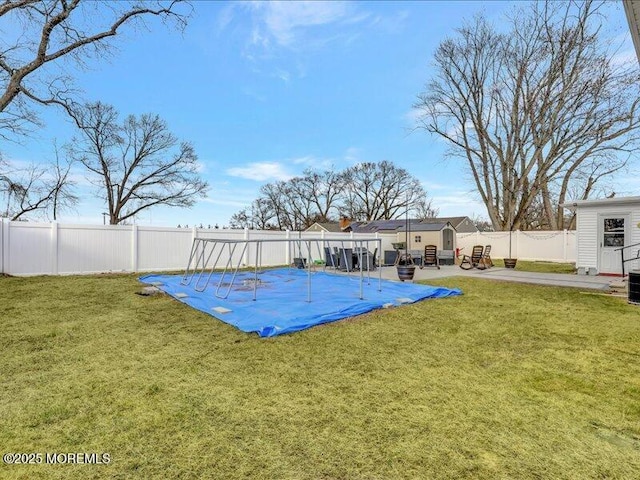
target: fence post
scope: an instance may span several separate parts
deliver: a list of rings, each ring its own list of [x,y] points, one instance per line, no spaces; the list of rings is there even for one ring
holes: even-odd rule
[[[4,218],[0,217],[0,274],[4,274],[5,273],[4,268]]]
[[[248,250],[250,245],[246,243],[246,248],[244,251],[242,262],[244,266],[248,266]],[[249,231],[249,228],[245,226],[244,231],[243,238],[245,241],[250,239]]]
[[[286,264],[289,265],[291,264],[290,243],[291,242],[287,241],[286,244],[285,254],[286,256]],[[290,235],[290,230],[286,228],[285,234],[285,238],[288,240],[291,238]]]
[[[562,239],[563,237],[563,261],[566,262],[567,262],[567,247],[568,237],[568,233],[566,229],[564,229]]]
[[[133,223],[132,226],[131,261],[132,272],[136,273],[138,270],[138,229],[137,224]]]
[[[58,224],[56,220],[51,223],[51,273],[54,275],[58,275]]]
[[[3,220],[2,238],[2,260],[3,266],[2,273],[11,274],[10,261],[10,230],[11,222],[9,219]]]

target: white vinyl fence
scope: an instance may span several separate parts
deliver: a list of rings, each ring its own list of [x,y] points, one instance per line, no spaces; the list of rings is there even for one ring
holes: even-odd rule
[[[491,245],[491,256],[495,258],[508,258],[510,238],[511,236],[511,258],[526,260],[561,262],[576,262],[576,231],[563,231],[526,231],[461,233],[457,233],[457,247],[463,249],[462,253],[470,254],[474,245]]]
[[[14,275],[69,274],[179,270],[183,270],[187,264],[194,237],[225,239],[287,239],[320,237],[349,239],[371,238],[371,234],[352,234],[239,230],[221,230],[190,228],[176,228],[132,225],[126,226],[80,225],[49,223],[12,222],[0,219],[0,273]],[[512,256],[523,259],[558,261],[575,261],[575,231],[558,232],[512,232]],[[496,258],[508,256],[509,232],[484,233],[457,234],[457,247],[463,247],[462,253],[470,253],[473,245],[492,245],[492,256]],[[261,265],[268,266],[289,264],[297,254],[295,243],[263,243]],[[384,258],[384,250],[393,250],[391,243],[397,241],[397,234],[380,234],[375,237],[382,239],[382,251],[377,254],[378,259]],[[251,267],[255,254],[249,249],[246,253],[243,263]],[[318,252],[312,252],[313,259],[323,259]]]
[[[71,274],[176,270],[184,270],[187,265],[194,237],[224,239],[252,239],[343,238],[345,242],[362,238],[371,238],[371,234],[321,234],[314,232],[235,230],[160,227],[132,225],[123,226],[103,225],[78,225],[51,223],[12,222],[0,219],[0,273],[14,275]],[[261,265],[268,266],[290,264],[294,256],[299,256],[294,243],[282,242],[262,243]],[[254,246],[249,246],[242,263],[252,267],[255,257]],[[391,249],[391,242],[396,240],[395,235],[383,240],[383,249]],[[312,251],[313,260],[324,259],[320,252]]]

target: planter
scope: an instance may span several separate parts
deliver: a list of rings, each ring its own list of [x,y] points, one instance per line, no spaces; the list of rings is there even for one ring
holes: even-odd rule
[[[399,265],[398,264],[397,269],[398,276],[401,281],[409,280],[413,280],[416,266],[414,265]]]
[[[513,269],[516,267],[517,259],[513,258],[505,258],[504,260],[505,268],[508,268]]]

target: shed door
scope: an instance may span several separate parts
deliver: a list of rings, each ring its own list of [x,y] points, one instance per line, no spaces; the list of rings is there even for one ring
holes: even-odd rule
[[[599,273],[612,274],[622,274],[622,268],[621,253],[618,249],[628,244],[629,215],[601,215],[599,223],[599,264],[598,269]]]
[[[448,228],[445,228],[442,233],[443,243],[443,250],[452,250],[454,249],[453,244],[453,230]]]

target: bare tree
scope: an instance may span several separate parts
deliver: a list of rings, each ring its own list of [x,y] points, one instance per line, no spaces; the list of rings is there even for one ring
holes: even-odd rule
[[[256,229],[265,230],[270,230],[275,228],[273,222],[275,214],[273,207],[269,202],[265,202],[260,199],[256,199],[251,203],[252,224]]]
[[[76,184],[70,177],[73,161],[67,160],[64,162],[61,161],[59,151],[57,145],[54,145],[55,149],[55,161],[51,166],[52,177],[51,186],[52,186],[51,205],[50,209],[53,221],[57,220],[59,215],[62,211],[74,209],[79,201],[79,197],[74,192]]]
[[[328,222],[333,218],[337,217],[337,204],[344,187],[344,177],[341,173],[330,170],[319,172],[310,169],[304,171],[302,176],[295,179],[290,182],[294,184],[296,193],[300,196],[308,199],[312,207],[314,214],[307,217],[307,223],[312,220],[307,227],[316,222]]]
[[[286,182],[282,191],[283,195],[283,201],[286,206],[287,213],[290,219],[291,227],[294,230],[303,230],[313,224],[313,220],[318,215],[313,197],[308,184],[303,177],[295,177]]]
[[[251,227],[251,217],[249,212],[247,208],[244,208],[232,215],[229,221],[229,227],[232,229],[242,229]]]
[[[12,134],[23,134],[29,123],[38,123],[38,117],[29,106],[30,101],[45,105],[56,104],[69,108],[72,102],[73,82],[67,73],[70,62],[83,67],[89,58],[101,58],[113,51],[113,38],[121,32],[125,25],[144,26],[145,18],[158,17],[165,21],[174,21],[181,29],[186,23],[186,16],[178,12],[179,0],[169,1],[121,1],[41,0],[15,0],[1,2],[0,7],[0,20],[15,27],[3,32],[3,40],[0,49],[0,136],[6,138]]]
[[[0,175],[0,194],[3,210],[0,210],[0,217],[7,217],[14,221],[23,219],[31,214],[44,217],[49,211],[53,213],[54,221],[57,217],[57,213],[66,208],[72,208],[77,202],[77,198],[73,193],[73,183],[69,178],[71,163],[62,164],[57,157],[55,162],[50,165],[37,165],[33,164],[23,168],[6,168]]]
[[[579,2],[535,2],[526,7],[517,9],[508,19],[509,31],[501,34],[482,15],[458,30],[456,37],[442,41],[435,54],[436,76],[428,83],[415,106],[423,112],[421,127],[445,139],[450,147],[449,154],[464,159],[496,230],[528,227],[537,209],[540,226],[555,229],[566,228],[566,218],[560,204],[567,201],[570,192],[584,199],[592,194],[597,181],[624,167],[630,153],[637,150],[640,121],[640,83],[637,64],[614,61],[600,33],[601,17],[600,6],[591,1]]]
[[[271,210],[275,219],[276,226],[278,230],[293,229],[294,222],[286,201],[286,182],[282,181],[276,182],[263,185],[260,189],[260,196],[257,201],[265,205],[267,209]]]
[[[110,224],[118,224],[131,218],[144,210],[158,205],[182,207],[191,207],[197,198],[205,195],[209,185],[201,178],[195,152],[191,144],[179,141],[168,129],[167,123],[157,115],[144,114],[139,117],[129,116],[122,123],[118,123],[118,114],[114,107],[97,102],[72,111],[71,115],[80,130],[80,135],[68,147],[70,157],[84,166],[104,197],[108,209]]]
[[[438,217],[439,213],[439,209],[433,205],[433,200],[426,196],[422,199],[417,199],[415,203],[415,217],[420,220]]]
[[[388,161],[384,161],[376,163],[371,162],[361,163],[349,168],[343,174],[345,189],[345,195],[342,202],[342,207],[349,217],[354,220],[366,220],[391,219],[396,217],[407,209],[422,210],[424,214],[426,193],[419,180],[404,169],[399,167]]]
[[[437,210],[432,205],[419,181],[405,170],[396,166],[392,162],[385,161],[377,163],[363,163],[339,172],[332,171],[316,172],[309,169],[304,171],[302,176],[263,185],[260,190],[260,196],[252,204],[250,213],[246,207],[232,216],[233,224],[242,225],[247,223],[261,229],[270,228],[297,230],[305,229],[317,222],[327,222],[338,218],[341,212],[354,220],[390,219],[404,213],[407,206],[420,218],[426,218],[437,215]]]
[[[490,221],[485,218],[478,215],[475,215],[471,217],[472,224],[481,232],[489,232],[494,231],[493,226]]]

